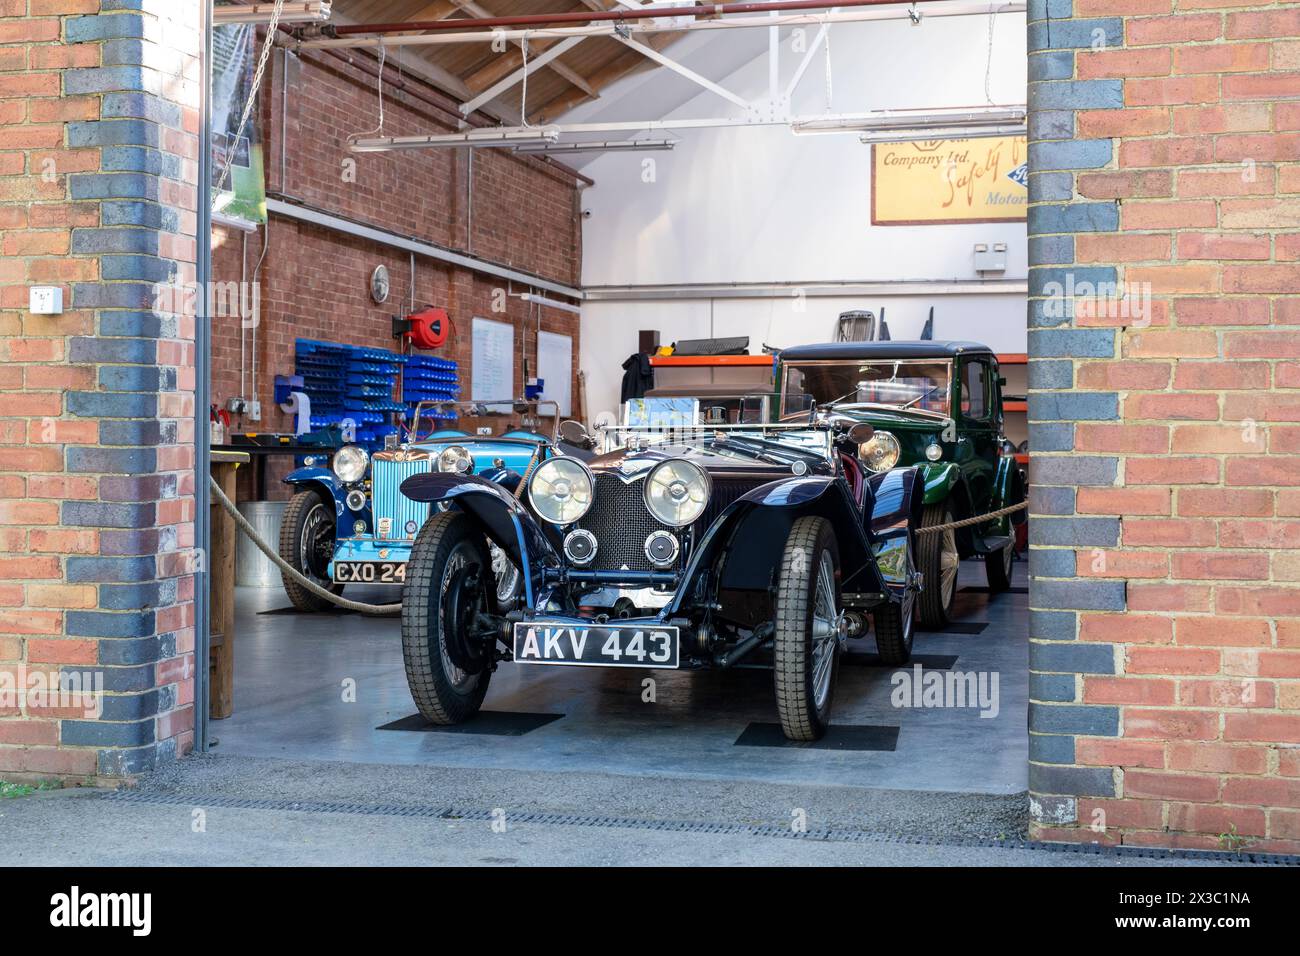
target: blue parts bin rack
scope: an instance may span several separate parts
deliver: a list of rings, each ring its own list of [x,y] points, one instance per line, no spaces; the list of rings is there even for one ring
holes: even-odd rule
[[[407,406],[393,398],[398,376],[408,357],[385,349],[344,345],[299,338],[296,342],[296,374],[302,377],[304,389],[312,404],[311,424],[313,428],[323,428],[350,420],[356,425],[355,441],[373,451],[382,448],[385,436],[399,432],[398,424],[392,420],[395,414],[405,412]]]
[[[424,355],[409,355],[404,370],[402,384],[402,400],[409,409],[408,418],[420,401],[439,401],[452,402],[457,400],[461,391],[457,362],[448,359]],[[458,416],[454,410],[447,408],[436,408],[424,412],[421,418],[439,420],[455,420]],[[427,428],[421,428],[419,433],[426,434]]]

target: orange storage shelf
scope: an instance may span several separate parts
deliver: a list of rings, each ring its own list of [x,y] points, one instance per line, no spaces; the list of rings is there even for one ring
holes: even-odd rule
[[[1003,408],[1005,412],[1027,412],[1027,401],[1013,400],[1009,400],[1003,402]]]
[[[1028,358],[1027,353],[1001,353],[996,355],[999,364],[1010,365],[1026,365]]]
[[[723,355],[673,356],[651,356],[650,363],[653,367],[734,367],[738,366],[757,367],[773,365],[773,357],[769,355]]]

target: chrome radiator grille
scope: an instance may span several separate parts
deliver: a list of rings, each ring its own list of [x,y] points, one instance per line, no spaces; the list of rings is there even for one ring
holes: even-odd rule
[[[656,570],[646,557],[644,550],[647,537],[656,530],[667,530],[682,540],[685,530],[659,523],[648,511],[643,500],[644,475],[626,483],[615,475],[603,473],[595,475],[595,491],[593,506],[575,526],[589,531],[595,536],[598,544],[597,554],[590,567],[596,570],[620,570],[647,571]],[[714,480],[713,494],[703,516],[693,527],[701,535],[727,506],[760,482],[747,479]]]
[[[413,539],[414,534],[406,530],[407,523],[414,521],[417,531],[429,513],[429,504],[410,500],[401,493],[400,486],[405,479],[413,475],[426,473],[432,470],[433,460],[427,456],[401,461],[375,456],[371,466],[372,512],[376,537],[385,540]]]

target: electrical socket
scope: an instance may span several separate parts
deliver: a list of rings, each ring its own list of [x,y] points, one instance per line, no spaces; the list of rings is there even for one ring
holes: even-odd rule
[[[260,402],[256,401],[250,401],[246,403],[246,409],[245,413],[247,418],[253,422],[260,422]]]

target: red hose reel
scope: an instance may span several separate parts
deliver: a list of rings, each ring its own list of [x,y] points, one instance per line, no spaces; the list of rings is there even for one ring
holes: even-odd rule
[[[445,309],[430,306],[412,314],[403,320],[394,320],[395,336],[407,338],[414,348],[429,350],[437,349],[445,344],[452,331],[452,320]]]

